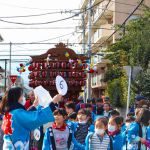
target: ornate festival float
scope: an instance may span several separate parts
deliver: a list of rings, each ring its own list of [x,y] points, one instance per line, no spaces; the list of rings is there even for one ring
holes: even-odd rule
[[[68,85],[68,91],[66,96],[64,97],[69,98],[76,98],[80,95],[78,94],[83,91],[82,88],[86,83],[86,76],[87,70],[86,72],[87,65],[86,61],[87,59],[85,56],[76,54],[72,49],[66,47],[66,45],[62,43],[58,43],[55,48],[50,49],[45,53],[41,55],[37,56],[31,56],[32,60],[32,62],[28,68],[30,72],[29,77],[30,81],[29,82],[29,86],[33,88],[37,87],[37,86],[41,85],[50,92],[50,95],[53,96],[58,93],[57,92],[55,82],[56,76],[59,75],[63,77],[66,81]]]

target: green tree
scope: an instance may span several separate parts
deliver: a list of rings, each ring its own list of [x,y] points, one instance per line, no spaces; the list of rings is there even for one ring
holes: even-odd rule
[[[107,91],[106,91],[113,100],[113,101],[117,101],[116,98],[116,92],[113,91],[117,91],[121,102],[126,102],[127,86],[127,78],[123,71],[122,67],[127,65],[134,66],[141,66],[143,70],[141,74],[140,74],[132,85],[133,95],[137,93],[141,93],[145,96],[149,98],[150,98],[148,89],[150,88],[150,76],[148,73],[149,66],[150,62],[150,14],[150,8],[143,6],[144,11],[142,15],[137,17],[136,19],[129,21],[125,27],[126,31],[125,35],[115,43],[108,47],[108,52],[112,52],[110,54],[106,56],[106,59],[109,59],[111,62],[108,67],[108,71],[107,71],[105,76],[105,80],[108,84],[108,86]],[[125,82],[123,83],[125,84],[121,84],[121,81]],[[120,95],[119,92],[123,92]],[[117,88],[120,87],[120,89]]]

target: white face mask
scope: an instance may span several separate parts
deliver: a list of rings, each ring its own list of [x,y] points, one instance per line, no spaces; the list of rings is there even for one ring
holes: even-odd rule
[[[25,98],[26,97],[23,97],[22,101],[19,102],[20,104],[24,106],[26,101]]]
[[[87,123],[86,119],[85,121],[79,121],[79,124],[86,124]]]
[[[126,128],[129,128],[130,127],[130,123],[126,123]]]
[[[113,132],[117,129],[114,128],[116,127],[112,125],[108,125],[108,130],[109,132]]]
[[[103,129],[96,129],[95,127],[95,133],[99,135],[100,135],[104,134],[105,130]]]

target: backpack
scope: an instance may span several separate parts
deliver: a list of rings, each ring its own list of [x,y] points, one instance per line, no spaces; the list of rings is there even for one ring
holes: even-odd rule
[[[50,140],[52,145],[52,149],[55,150],[56,150],[56,146],[54,136],[52,127],[49,127],[49,131],[50,135],[49,133],[50,137]],[[71,129],[67,126],[69,129],[69,135],[67,144],[68,146],[68,150],[70,149],[72,140],[72,133]]]

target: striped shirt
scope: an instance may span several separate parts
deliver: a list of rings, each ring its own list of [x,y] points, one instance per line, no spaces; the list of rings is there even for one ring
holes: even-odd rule
[[[107,150],[108,148],[110,143],[110,139],[108,135],[106,133],[103,138],[103,139],[98,135],[95,133],[90,137],[89,142],[89,150]]]

